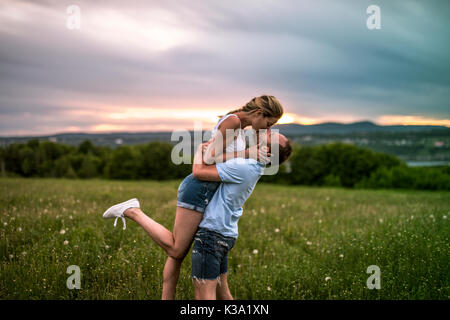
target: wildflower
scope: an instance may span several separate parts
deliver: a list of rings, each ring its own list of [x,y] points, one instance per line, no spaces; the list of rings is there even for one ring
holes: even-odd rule
[[[254,255],[258,254],[258,250],[256,249],[254,249],[253,252]]]
[[[22,252],[23,257],[24,256],[28,253],[24,251],[25,252]]]
[[[282,204],[281,207],[283,209],[286,207],[285,204]]]
[[[60,229],[60,234],[65,234],[66,232],[63,228],[61,231]]]
[[[3,223],[5,227],[6,226],[9,224],[6,222]]]
[[[327,276],[325,279],[326,282],[330,280],[332,280],[330,279],[332,278]]]
[[[383,219],[381,217],[379,220],[380,223],[383,223]]]
[[[309,246],[312,245],[312,242],[308,241],[305,243]]]
[[[18,227],[17,231],[20,232],[22,231],[22,228],[20,227]]]
[[[271,287],[269,285],[267,288],[267,291],[271,291]]]
[[[111,247],[109,245],[105,245],[105,248],[108,249]]]
[[[64,245],[68,245],[69,241],[65,240],[63,243]]]
[[[11,253],[9,256],[10,259],[13,259],[14,257],[13,253],[12,255]]]
[[[277,228],[273,231],[275,231],[275,233],[277,233],[281,230]]]
[[[340,254],[339,257],[342,258],[345,256],[342,254]]]
[[[445,215],[444,214],[443,219],[447,219],[447,216]]]

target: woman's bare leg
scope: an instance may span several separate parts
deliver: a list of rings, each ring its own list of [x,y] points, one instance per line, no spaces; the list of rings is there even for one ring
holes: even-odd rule
[[[133,220],[143,227],[143,228],[156,243],[165,250],[167,254],[175,259],[183,259],[187,252],[203,215],[199,212],[187,209],[181,207],[177,207],[176,215],[173,233],[166,228],[149,217],[139,208],[130,208],[124,211],[124,216]]]
[[[181,267],[183,260],[178,259],[174,259],[169,256],[166,262],[163,273],[163,281],[162,300],[173,300],[175,297],[176,286],[178,281],[179,276]]]
[[[184,258],[188,252],[194,236],[203,215],[199,212],[187,209],[181,207],[177,207],[173,233],[149,217],[139,208],[129,208],[124,212],[124,216],[133,220],[140,224],[143,228],[156,243],[164,249],[169,256],[166,262],[163,273],[163,286],[162,299],[174,299],[176,286],[179,276],[181,265]]]

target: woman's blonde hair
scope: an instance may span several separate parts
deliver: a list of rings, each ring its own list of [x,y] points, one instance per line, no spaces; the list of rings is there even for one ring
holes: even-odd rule
[[[266,95],[262,95],[262,96],[254,98],[250,101],[244,106],[238,109],[231,111],[226,114],[234,113],[242,111],[247,112],[250,114],[256,112],[260,110],[263,114],[264,117],[274,117],[279,119],[283,114],[283,108],[280,102],[273,96]]]

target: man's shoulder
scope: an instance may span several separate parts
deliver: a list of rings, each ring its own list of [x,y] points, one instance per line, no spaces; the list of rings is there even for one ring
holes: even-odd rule
[[[244,176],[255,174],[256,175],[261,175],[264,169],[264,165],[257,161],[251,158],[247,159],[241,158],[235,158],[228,160],[221,164],[226,167],[239,172]]]
[[[223,164],[230,166],[239,167],[237,166],[242,165],[243,168],[248,169],[249,166],[254,167],[260,167],[261,165],[261,163],[251,158],[233,158],[224,162]]]

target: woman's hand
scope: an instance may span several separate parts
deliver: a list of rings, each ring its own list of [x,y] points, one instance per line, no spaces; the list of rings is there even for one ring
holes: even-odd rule
[[[201,144],[200,144],[202,151],[202,153],[204,153],[208,147],[214,140],[216,138],[211,138],[210,140]]]
[[[249,148],[248,151],[248,157],[256,160],[265,164],[269,163],[270,161],[271,154],[269,152],[269,148],[266,146],[261,145],[263,144],[255,144],[255,145]]]

